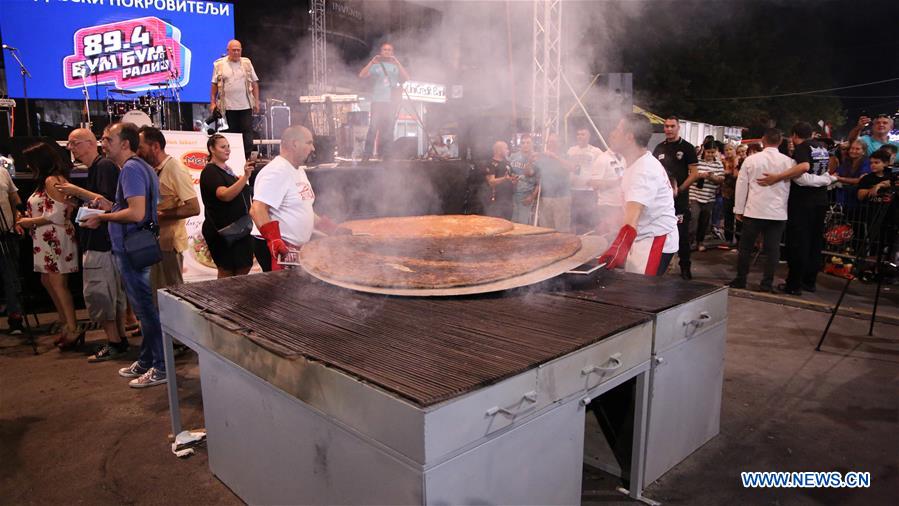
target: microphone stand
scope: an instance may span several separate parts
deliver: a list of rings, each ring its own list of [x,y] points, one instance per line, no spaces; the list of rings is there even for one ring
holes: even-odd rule
[[[170,55],[168,45],[165,46],[166,54],[170,63],[169,68],[172,94],[175,101],[177,117],[175,128],[178,130],[182,130],[182,116],[181,109],[180,90],[182,89],[178,80],[179,76],[174,67],[175,63],[173,55]]]
[[[82,92],[84,99],[84,114],[86,118],[86,125],[81,126],[92,130],[91,117],[89,106],[89,94],[86,83],[87,76],[82,76]]]
[[[18,51],[7,47],[7,49],[16,61],[20,67],[20,73],[22,77],[23,91],[23,98],[25,103],[26,125],[26,135],[30,137],[32,134],[30,110],[27,92],[27,79],[32,77],[30,73],[17,54]]]

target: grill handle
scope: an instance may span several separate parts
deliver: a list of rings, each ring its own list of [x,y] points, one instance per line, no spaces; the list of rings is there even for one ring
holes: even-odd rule
[[[485,416],[489,417],[493,417],[500,414],[510,417],[515,417],[518,413],[508,408],[503,408],[498,406],[494,406],[486,410]],[[523,394],[522,399],[518,404],[525,402],[533,404],[537,401],[537,391],[530,391]]]
[[[595,372],[604,373],[615,371],[621,367],[622,363],[620,359],[622,353],[616,353],[611,355],[606,363],[608,365],[591,365],[586,367],[581,370],[582,376],[587,376]]]
[[[683,326],[688,327],[693,327],[697,329],[705,325],[711,318],[710,314],[706,311],[702,311],[697,318],[689,321],[683,322]]]

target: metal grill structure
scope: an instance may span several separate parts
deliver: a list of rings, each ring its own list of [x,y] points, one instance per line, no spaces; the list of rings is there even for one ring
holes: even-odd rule
[[[327,48],[326,25],[326,0],[311,0],[311,19],[313,75],[311,94],[316,95],[322,95],[327,89]],[[330,135],[325,108],[323,104],[312,105],[311,115],[313,130],[316,135]]]
[[[562,70],[561,62],[562,40],[562,0],[534,0],[533,47],[533,70],[531,131],[542,135],[544,140],[549,133],[558,132],[560,116],[560,89]]]
[[[325,0],[312,0],[311,7],[312,54],[313,64],[313,94],[321,94],[325,92],[327,84],[327,62],[326,39],[326,23]]]

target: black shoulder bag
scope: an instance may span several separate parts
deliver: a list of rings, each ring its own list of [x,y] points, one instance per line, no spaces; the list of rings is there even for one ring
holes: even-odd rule
[[[250,216],[245,194],[241,189],[241,197],[247,213],[228,225],[217,230],[219,234],[229,246],[247,236],[251,233],[253,227],[253,223]]]
[[[156,217],[152,215],[151,199],[158,198],[151,184],[150,195],[146,203],[145,220],[138,228],[127,233],[124,238],[124,250],[130,264],[136,269],[142,269],[158,263],[162,259],[162,255],[158,240],[159,228],[156,222]],[[118,184],[121,185],[121,177]]]

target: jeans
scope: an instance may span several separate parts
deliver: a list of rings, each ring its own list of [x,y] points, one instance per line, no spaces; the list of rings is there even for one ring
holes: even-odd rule
[[[816,277],[821,267],[824,242],[825,221],[827,210],[827,205],[798,205],[788,200],[788,220],[786,226],[786,247],[788,267],[788,275],[786,279],[787,288],[791,290],[814,287],[816,283]],[[743,234],[747,233],[744,228]]]
[[[366,137],[364,145],[364,156],[371,157],[373,153],[376,133],[381,132],[378,136],[378,156],[384,159],[385,151],[394,139],[394,129],[396,117],[396,109],[392,102],[371,102],[370,125]]]
[[[0,276],[2,276],[3,286],[7,308],[7,314],[21,313],[22,309],[19,297],[20,286],[18,265],[19,259],[19,236],[12,235],[8,235],[2,238],[2,261],[0,261]]]
[[[735,216],[733,211],[735,204],[735,200],[732,198],[723,198],[724,233],[725,238],[728,243],[732,243],[735,236]]]
[[[248,157],[253,147],[252,109],[246,109],[242,110],[229,110],[225,112],[225,118],[229,127],[228,132],[233,133],[241,133],[243,137],[243,144],[245,157]]]
[[[162,340],[162,331],[159,313],[154,303],[150,282],[150,267],[135,269],[124,252],[113,252],[118,267],[124,284],[126,293],[135,314],[140,321],[142,340],[138,358],[139,365],[143,368],[153,367],[164,374],[165,368]]]
[[[764,288],[772,288],[776,268],[779,261],[780,242],[786,223],[786,221],[759,219],[744,217],[738,252],[737,279],[745,284],[750,268],[750,263],[754,245],[759,234],[763,234],[764,246],[764,253],[766,257],[763,276],[760,285]]]
[[[714,200],[706,203],[701,203],[692,199],[690,202],[690,210],[692,217],[690,225],[690,243],[694,242],[698,245],[702,245],[708,232],[712,212],[715,202]]]

